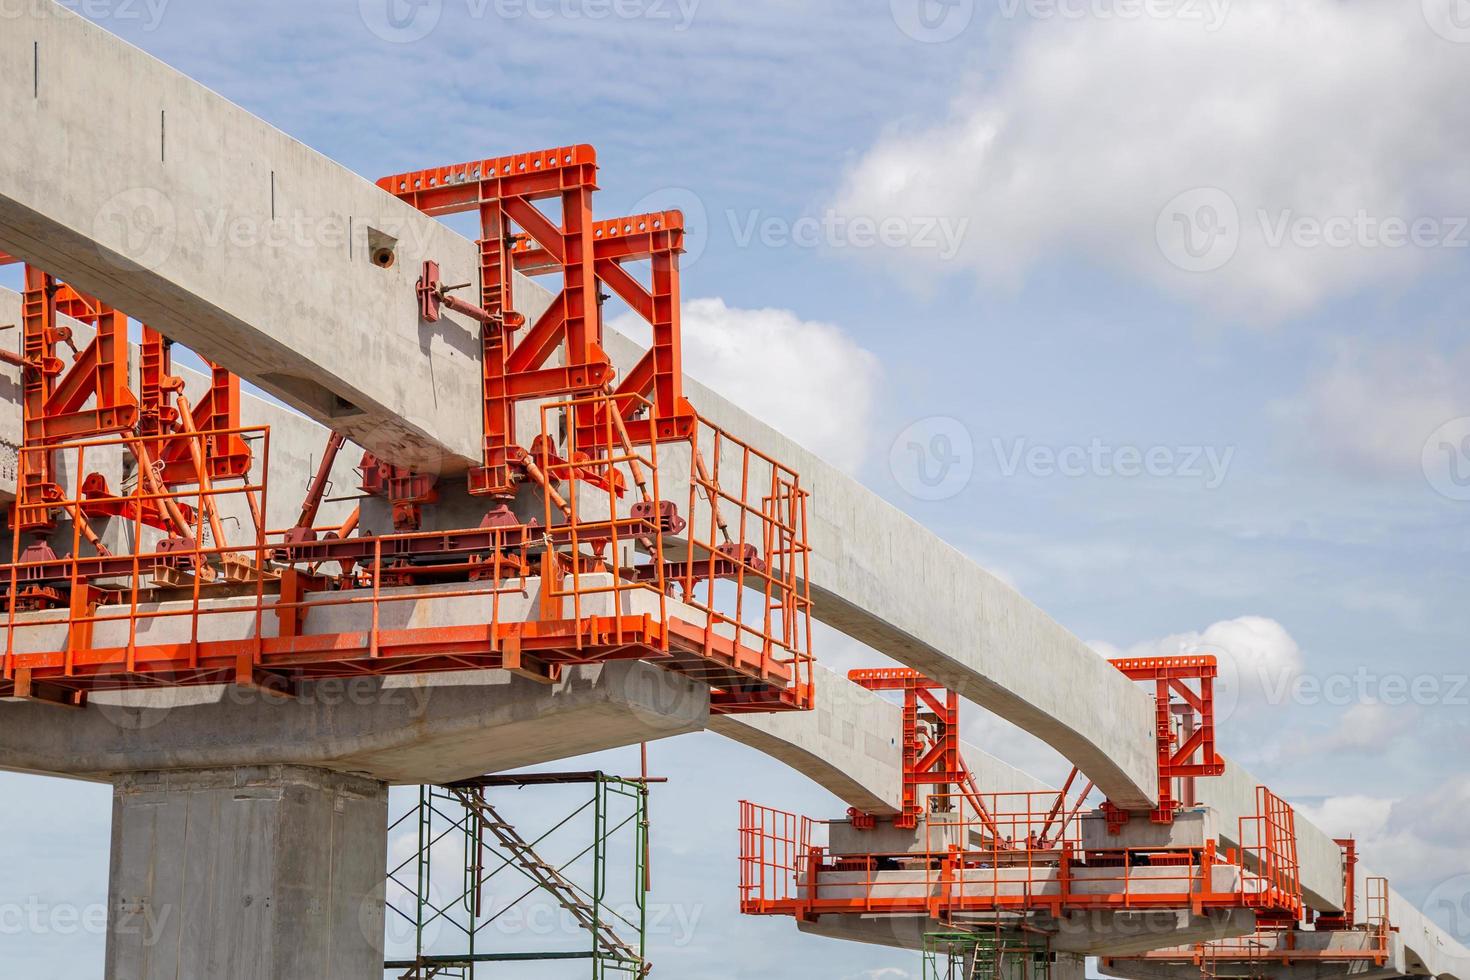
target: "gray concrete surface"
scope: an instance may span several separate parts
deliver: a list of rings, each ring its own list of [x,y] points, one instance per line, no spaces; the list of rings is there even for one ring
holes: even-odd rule
[[[417,322],[412,286],[421,259],[436,258],[450,280],[473,278],[475,246],[174,71],[53,3],[41,3],[0,34],[0,111],[12,127],[0,154],[0,248],[30,258],[216,358],[319,420],[325,420],[374,449],[422,467],[456,471],[476,457],[478,392],[474,333],[453,318],[432,326]],[[689,393],[706,415],[797,468],[814,494],[815,591],[819,618],[904,663],[912,664],[1050,743],[1124,806],[1146,806],[1155,792],[1149,698],[1040,610],[906,516],[730,404],[693,385]],[[1312,844],[1304,855],[1304,873],[1323,905],[1332,906],[1331,861]],[[372,264],[366,244],[383,233],[397,240],[396,265],[386,271]],[[109,160],[107,168],[73,168],[77,157]],[[611,336],[608,342],[624,365],[633,351]],[[1247,805],[1216,796],[1213,801],[1224,814]]]
[[[471,281],[477,268],[476,246],[187,78],[49,1],[14,22],[0,39],[0,109],[13,128],[0,155],[0,247],[36,262],[210,356],[367,447],[428,468],[460,469],[477,458],[480,419],[475,335],[452,318],[433,325],[418,323],[413,286],[422,259],[441,261],[447,281]],[[722,400],[691,392],[702,412],[795,467],[815,492],[814,539],[820,617],[872,646],[923,670],[1054,745],[1123,806],[1146,806],[1155,792],[1148,698],[1040,610],[899,511]],[[366,245],[369,227],[390,232],[399,242],[396,265],[387,271],[371,264]],[[69,162],[91,150],[108,168],[74,168]],[[340,242],[324,231],[351,223],[352,236]],[[218,236],[220,220],[255,233]],[[618,361],[634,352],[609,340]],[[88,64],[87,74],[65,71],[71,64]],[[167,112],[167,144],[159,130]]]
[[[428,466],[453,465],[473,454],[480,435],[464,424],[478,398],[478,334],[453,316],[435,325],[419,324],[413,287],[425,258],[440,261],[447,282],[471,281],[479,264],[462,238],[361,178],[55,2],[40,0],[20,6],[0,34],[0,114],[9,135],[0,154],[0,248],[36,263],[217,360],[371,448]],[[387,270],[374,264],[368,243],[381,236],[396,240],[396,262]],[[407,365],[420,365],[434,376],[428,384]]]
[[[560,683],[550,687],[499,670],[307,682],[298,699],[279,699],[252,689],[209,687],[96,695],[84,710],[69,710],[38,703],[0,703],[0,769],[105,781],[134,770],[162,770],[286,764],[357,774],[387,783],[446,782],[702,730],[708,721],[708,690],[658,668],[632,661],[571,669]]]
[[[227,977],[231,980],[359,980],[382,975],[386,862],[387,788],[380,782],[313,769],[268,767],[126,775],[115,783],[106,980],[181,980],[185,978]]]
[[[1196,915],[1184,910],[1078,913],[1061,920],[1042,920],[1037,926],[1049,935],[1052,949],[1058,953],[1091,956],[1103,954],[1124,955],[1156,949],[1161,943],[1178,941],[1177,937],[1190,937],[1188,943],[1247,935],[1255,929],[1254,918],[1250,913],[1238,910],[1226,913]],[[851,916],[821,915],[813,922],[797,922],[798,929],[806,934],[901,949],[923,950],[925,935],[953,927],[922,916]]]
[[[1293,962],[1269,961],[1264,958],[1284,950],[1302,953],[1304,957],[1326,953],[1336,955],[1368,955],[1376,949],[1377,939],[1362,931],[1322,932],[1298,931],[1292,934],[1290,946],[1283,945],[1282,933],[1259,934],[1226,946],[1219,957],[1211,960],[1211,973],[1218,978],[1251,978],[1264,976],[1276,980],[1331,980],[1337,978],[1356,980],[1389,980],[1409,974],[1399,936],[1390,936],[1389,953],[1381,967],[1370,959],[1329,961],[1301,958]],[[1177,947],[1155,953],[1182,957],[1182,962],[1151,958],[1100,962],[1099,967],[1104,974],[1129,980],[1180,980],[1200,974],[1200,968],[1191,961],[1198,951],[1192,947]]]

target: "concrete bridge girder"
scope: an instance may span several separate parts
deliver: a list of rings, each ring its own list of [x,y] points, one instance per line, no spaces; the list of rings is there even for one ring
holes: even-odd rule
[[[446,281],[472,281],[477,265],[474,244],[55,3],[42,3],[0,35],[0,110],[13,128],[0,153],[0,248],[36,262],[165,331],[373,450],[451,474],[477,461],[479,384],[476,332],[453,315],[436,325],[420,324],[412,287],[421,260],[432,258],[444,267]],[[1147,807],[1155,792],[1150,699],[1040,610],[906,516],[719,397],[694,384],[690,396],[711,419],[794,466],[815,493],[813,582],[819,618],[900,661],[916,667],[1052,744],[1122,806]],[[1334,906],[1335,859],[1303,820],[1303,876],[1322,907]],[[1424,921],[1406,941],[1433,972],[1451,973],[1465,952]],[[306,240],[270,235],[217,237],[222,220],[270,230],[285,220],[327,230]],[[1255,787],[1243,771],[1208,801],[1223,814],[1247,812]],[[863,796],[884,767],[858,768],[848,791]],[[369,245],[389,242],[395,256],[390,269],[373,264]],[[618,361],[626,366],[633,348],[609,337]],[[107,168],[75,168],[78,159],[108,159]]]
[[[219,362],[372,451],[450,473],[478,462],[480,405],[477,331],[453,315],[437,324],[420,323],[413,284],[424,259],[440,262],[446,282],[474,281],[479,262],[475,244],[55,3],[16,21],[0,42],[0,108],[15,130],[0,154],[0,247],[62,276]],[[818,617],[883,652],[918,668],[1054,745],[1122,806],[1147,806],[1156,792],[1149,698],[1033,605],[896,509],[711,393],[699,389],[690,394],[704,414],[797,469],[814,493],[813,538]],[[265,230],[287,220],[313,228],[344,228],[342,236],[217,236],[219,217]],[[395,262],[386,270],[372,262],[368,241],[394,240]],[[148,236],[123,219],[149,211],[157,216]],[[108,168],[74,168],[78,154],[109,160]],[[624,367],[633,347],[612,350]]]

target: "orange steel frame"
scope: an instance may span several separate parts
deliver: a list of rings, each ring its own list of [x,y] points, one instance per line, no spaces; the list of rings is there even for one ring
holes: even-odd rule
[[[481,305],[456,299],[427,262],[418,288],[422,314],[432,321],[447,307],[480,322],[485,359],[485,466],[470,473],[469,491],[502,499],[477,529],[419,532],[421,511],[438,500],[434,478],[369,456],[364,461],[364,488],[392,500],[396,533],[351,535],[356,518],[337,528],[312,528],[330,464],[313,481],[296,527],[277,532],[264,525],[270,430],[239,427],[239,383],[214,365],[211,392],[190,410],[170,375],[168,342],[145,327],[138,395],[126,388],[126,318],[118,313],[103,361],[115,370],[90,388],[98,406],[119,405],[107,431],[83,425],[21,449],[21,483],[46,481],[47,491],[15,509],[1,694],[78,703],[93,689],[230,682],[286,687],[296,680],[323,676],[500,667],[552,682],[567,664],[642,658],[710,684],[714,712],[809,709],[813,692],[806,492],[795,472],[699,418],[682,394],[678,312],[682,217],[673,212],[596,223],[589,217],[596,167],[590,147],[572,147],[384,180],[431,215],[477,209],[483,228]],[[654,347],[619,383],[602,345],[598,282],[626,300],[653,327]],[[146,478],[127,496],[90,477],[72,496],[49,482],[54,453],[73,453],[78,474],[89,455],[133,451]],[[511,341],[525,320],[513,310],[511,271],[561,272],[562,292],[519,344]],[[490,609],[465,625],[395,629],[384,625],[396,602],[435,604],[480,597]],[[660,495],[659,444],[677,441],[688,450],[688,511]],[[33,520],[63,512],[75,514],[71,552],[59,559],[44,541],[22,550],[23,535],[52,529]],[[132,554],[111,555],[80,514],[127,518],[134,524]],[[546,522],[522,522],[504,504],[519,482],[539,483]],[[245,497],[250,532],[226,544],[218,513],[229,497]],[[33,290],[35,331],[49,343],[51,337],[59,288]],[[515,428],[517,404],[535,400],[542,414],[541,432],[525,449]],[[504,597],[525,595],[530,576],[541,579],[539,613],[506,613]],[[320,633],[324,606],[367,618],[361,629]],[[27,374],[49,398],[48,362],[27,356]],[[203,630],[213,616],[251,619],[249,630]],[[623,265],[644,258],[653,269],[646,288]],[[555,222],[535,206],[550,198],[561,208]],[[174,534],[149,548],[147,525]],[[654,612],[627,614],[634,593]],[[108,309],[79,297],[89,316]],[[407,596],[394,585],[423,586]]]
[[[650,506],[625,517],[616,514],[617,485],[607,482],[602,503],[567,494],[568,516],[550,494],[544,500],[546,524],[300,541],[258,522],[267,502],[265,480],[255,477],[229,488],[196,479],[194,490],[143,493],[144,501],[194,502],[195,532],[182,547],[82,558],[78,528],[70,557],[20,555],[20,534],[8,572],[10,596],[20,596],[28,585],[63,586],[71,598],[64,615],[10,605],[0,695],[78,703],[88,690],[233,682],[283,688],[308,678],[502,667],[549,682],[567,665],[640,658],[710,684],[717,714],[809,708],[812,688],[805,545],[797,541],[806,505],[800,492],[777,497],[782,514],[763,508],[767,564],[760,576],[705,548],[705,560],[669,561],[663,549],[668,529],[658,505],[660,467],[656,439],[645,451],[623,450],[604,458],[610,466],[638,463],[651,474]],[[201,526],[209,497],[256,496],[250,539],[206,547]],[[229,554],[243,567],[267,570],[235,582],[232,602],[208,606],[212,583],[201,572]],[[416,621],[431,620],[432,607],[469,598],[484,603],[469,623],[391,628],[409,602]],[[726,609],[713,584],[717,579],[763,594],[767,601],[748,615]],[[66,444],[80,468],[88,456],[162,440],[131,436]],[[332,608],[360,614],[361,628],[318,633],[307,627]],[[530,576],[540,577],[539,619],[506,609],[512,598],[528,595]],[[250,437],[262,444],[261,471],[269,459],[269,429],[192,434],[195,443],[222,436]],[[553,482],[570,481],[578,464],[554,461],[547,450],[539,462]],[[335,583],[305,569],[336,562],[351,570]],[[634,541],[644,544],[647,555],[635,568],[620,557]],[[236,627],[223,639],[210,639],[209,622],[233,619]],[[544,407],[543,425],[551,430],[557,410],[598,406],[567,403]],[[384,588],[393,582],[424,585],[412,593]],[[627,609],[641,593],[646,612],[602,612]],[[65,630],[66,643],[45,644],[57,629]],[[23,473],[39,450],[22,450]],[[134,535],[142,539],[141,508],[134,515]],[[705,492],[690,473],[690,495]],[[64,498],[59,507],[76,506],[80,499]],[[598,412],[610,428],[614,414]]]
[[[656,424],[661,438],[689,435],[695,423],[694,411],[683,395],[679,326],[678,254],[682,251],[682,219],[675,211],[599,222],[591,217],[597,167],[594,148],[578,145],[384,177],[378,186],[432,216],[478,212],[480,223],[481,288],[479,310],[468,311],[482,322],[485,464],[471,475],[470,492],[509,498],[528,455],[515,433],[515,405],[521,401],[605,391],[620,397],[614,401],[626,412],[621,428],[635,444],[648,441]],[[603,348],[598,283],[604,284],[651,324],[653,348],[615,389],[613,367]],[[561,287],[548,308],[518,341],[512,335],[525,324],[513,308],[513,272],[531,274],[560,273]],[[447,290],[434,280],[437,268],[428,262],[419,288],[432,319]],[[624,261],[651,259],[652,288],[645,288],[623,266]],[[592,439],[600,431],[593,416],[584,412],[575,422]],[[644,397],[652,401],[651,418],[637,419],[633,409]],[[549,200],[559,203],[560,220],[549,217],[536,203]],[[552,354],[564,351],[564,364],[551,365]]]
[[[182,391],[182,381],[168,376],[169,363],[162,336],[144,326],[139,395],[129,385],[127,315],[27,264],[22,309],[23,447],[35,451],[18,488],[19,530],[35,532],[48,531],[56,526],[50,515],[62,501],[62,490],[54,481],[53,453],[45,449],[136,429],[142,435],[170,435],[151,447],[161,480],[170,486],[192,483],[191,442],[176,436],[178,430],[226,431],[239,425],[239,380],[213,364],[211,386],[184,424],[169,399]],[[116,516],[141,507],[150,526],[165,526],[157,504],[136,500],[111,500],[99,475],[85,480],[86,496],[64,507],[79,521],[85,516]],[[202,448],[212,479],[240,478],[250,467],[250,449],[238,436],[207,438]],[[78,350],[70,329],[59,322],[61,314],[95,328],[93,339]],[[70,366],[58,355],[63,344],[74,352]]]
[[[1189,791],[1179,788],[1190,786],[1195,778],[1219,776],[1224,772],[1225,762],[1216,750],[1214,703],[1214,682],[1218,672],[1217,659],[1206,654],[1174,657],[1119,659],[1109,661],[1131,679],[1153,683],[1156,706],[1155,726],[1158,774],[1158,806],[1149,816],[1154,823],[1171,823],[1181,806],[1194,801],[1186,799]],[[1172,713],[1175,695],[1181,699],[1183,708],[1190,714],[1190,730],[1182,737],[1176,734]],[[1112,827],[1118,828],[1129,819],[1127,812],[1108,803],[1104,803]]]
[[[1064,802],[1062,794],[988,794],[983,801],[990,821],[967,819],[928,823],[924,846],[910,852],[845,854],[817,841],[819,822],[746,802],[741,803],[741,909],[748,914],[793,916],[807,921],[824,914],[923,915],[939,921],[984,914],[1045,912],[1057,917],[1074,910],[1188,909],[1198,914],[1210,909],[1246,908],[1271,917],[1300,917],[1303,907],[1295,853],[1292,809],[1263,786],[1258,788],[1258,814],[1241,819],[1241,846],[1221,853],[1212,839],[1200,847],[1125,847],[1098,849],[1085,847],[1081,820],[1073,823],[1058,839],[1045,839],[1041,829]],[[1238,888],[1217,890],[1213,871],[1228,865],[1239,879]]]
[[[849,680],[866,689],[876,691],[900,691],[904,694],[902,743],[903,755],[902,811],[892,822],[901,829],[916,829],[923,809],[925,787],[944,794],[953,786],[983,820],[989,819],[978,786],[962,755],[958,695],[917,671],[905,668],[881,668],[849,671]],[[920,733],[920,710],[926,707],[934,716],[936,729],[929,738]],[[861,824],[869,822],[864,815],[853,814]]]

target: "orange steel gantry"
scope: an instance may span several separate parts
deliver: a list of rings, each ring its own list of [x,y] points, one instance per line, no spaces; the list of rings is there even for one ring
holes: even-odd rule
[[[1094,812],[1082,812],[1092,784],[1069,798],[1079,773],[1074,769],[1060,792],[983,793],[961,755],[957,695],[915,671],[898,669],[853,671],[849,678],[866,688],[904,692],[902,812],[883,822],[894,829],[913,831],[911,845],[894,851],[855,845],[877,829],[880,818],[850,810],[837,848],[831,824],[745,802],[740,805],[741,911],[811,920],[823,915],[920,915],[949,928],[1010,927],[1034,912],[1059,917],[1068,912],[1167,908],[1190,910],[1250,909],[1261,923],[1290,923],[1303,916],[1293,809],[1265,787],[1258,787],[1256,813],[1240,820],[1234,847],[1220,849],[1214,839],[1142,846],[1113,843],[1129,815],[1107,803]],[[1213,657],[1183,657],[1114,662],[1129,677],[1155,682],[1159,705],[1160,807],[1148,815],[1156,823],[1171,823],[1192,795],[1191,780],[1223,771],[1214,747]]]
[[[137,388],[129,384],[126,315],[28,268],[23,374],[26,424],[6,586],[6,640],[0,694],[79,704],[91,690],[213,683],[258,684],[289,691],[294,681],[316,677],[501,667],[552,682],[566,665],[641,658],[709,684],[715,712],[801,710],[813,703],[806,490],[796,472],[702,419],[683,395],[678,313],[682,218],[676,211],[594,222],[595,152],[580,145],[385,178],[382,187],[433,215],[478,210],[482,226],[480,302],[459,298],[428,261],[416,287],[421,316],[430,322],[453,310],[476,321],[482,344],[484,459],[462,489],[487,498],[483,520],[471,527],[425,530],[446,482],[393,460],[363,457],[362,489],[390,504],[394,529],[364,528],[360,510],[340,526],[314,527],[333,460],[345,441],[334,433],[293,528],[266,527],[270,429],[240,425],[239,381],[213,364],[210,392],[191,407],[170,371],[168,342],[144,328]],[[653,331],[653,349],[620,378],[603,346],[599,283],[645,318]],[[558,276],[561,290],[534,324],[516,310],[514,272]],[[61,478],[120,453],[136,459],[136,485],[112,490],[102,478]],[[70,339],[59,313],[93,324],[98,337],[67,366],[56,350]],[[110,550],[93,520],[129,523]],[[534,431],[518,431],[518,406],[540,414]],[[53,548],[61,521],[71,523],[66,554]],[[225,540],[225,512],[242,526]]]

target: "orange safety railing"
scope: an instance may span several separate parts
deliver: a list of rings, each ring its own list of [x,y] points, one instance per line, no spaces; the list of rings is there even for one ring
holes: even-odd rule
[[[799,900],[810,864],[814,823],[810,819],[747,802],[741,802],[739,831],[741,843],[740,885],[741,909],[756,914],[768,914],[790,902]]]
[[[837,851],[813,838],[826,825],[742,803],[742,910],[752,914],[785,914],[803,917],[824,914],[921,914],[943,922],[960,915],[1043,910],[1057,916],[1068,910],[1249,908],[1283,913],[1301,909],[1299,889],[1294,897],[1278,854],[1272,886],[1242,864],[1242,851],[1220,854],[1213,839],[1175,846],[1111,846],[1106,813],[1093,812],[1059,826],[1056,821],[1058,793],[985,794],[985,818],[966,808],[967,797],[931,797],[912,849],[900,851]],[[862,833],[849,827],[843,841],[862,841]],[[1267,824],[1279,824],[1280,814],[1266,813]]]
[[[44,548],[20,551],[20,533],[7,571],[6,649],[0,695],[76,697],[88,689],[232,682],[273,684],[316,677],[503,667],[553,680],[565,665],[612,659],[646,659],[711,685],[713,710],[777,710],[809,706],[811,665],[806,632],[792,629],[808,615],[804,573],[797,579],[792,555],[805,556],[804,495],[793,481],[782,500],[789,510],[746,513],[740,526],[770,551],[708,551],[659,495],[666,468],[657,439],[637,448],[613,437],[595,454],[580,453],[573,435],[562,452],[555,451],[559,419],[599,399],[582,399],[543,406],[543,436],[529,470],[544,482],[545,524],[502,520],[471,529],[339,538],[330,527],[316,540],[265,527],[269,429],[169,435],[199,444],[228,434],[263,444],[237,486],[210,481],[203,451],[189,454],[196,467],[195,488],[173,489],[152,478],[127,495],[89,484],[48,505],[74,517],[70,552],[63,558]],[[140,460],[157,460],[158,436],[108,439],[44,447],[71,474],[85,473],[89,459],[130,452]],[[124,554],[109,554],[86,515],[126,516],[134,525]],[[752,593],[762,616],[746,615]],[[601,412],[610,427],[620,413]]]
[[[267,503],[264,479],[252,482],[247,472],[238,485],[223,487],[202,471],[209,439],[223,437],[262,443],[262,458],[269,455],[270,431],[265,427],[184,434],[110,437],[20,448],[19,474],[42,468],[71,475],[70,486],[45,504],[71,520],[70,549],[62,559],[45,543],[21,551],[23,531],[36,525],[40,505],[18,502],[12,509],[12,560],[6,571],[6,646],[0,692],[31,697],[40,683],[67,691],[70,699],[83,687],[105,688],[168,683],[173,673],[204,670],[201,622],[208,613],[250,616],[254,621],[240,635],[260,638],[265,596],[264,557],[269,549],[261,516]],[[189,458],[197,470],[192,489],[174,489],[163,484],[156,467],[162,447],[182,441],[190,446]],[[170,643],[166,667],[147,656],[152,644],[139,641],[162,621],[183,616],[189,620],[187,634]],[[125,453],[137,461],[136,484],[131,492],[113,491],[99,475],[87,475],[89,457],[95,466],[120,462]],[[124,519],[128,546],[123,554],[111,554],[90,522],[100,516]],[[216,580],[238,594],[234,607],[205,608],[203,600]],[[226,536],[225,525],[243,520],[250,520],[249,533]],[[46,610],[65,603],[64,618]],[[235,515],[226,514],[232,498],[239,500]],[[120,636],[110,624],[126,625]]]
[[[1250,893],[1259,895],[1260,907],[1292,913],[1293,918],[1300,918],[1303,910],[1302,893],[1293,808],[1266,787],[1260,785],[1257,789],[1257,809],[1254,815],[1241,817],[1239,821],[1240,866],[1244,869]]]

